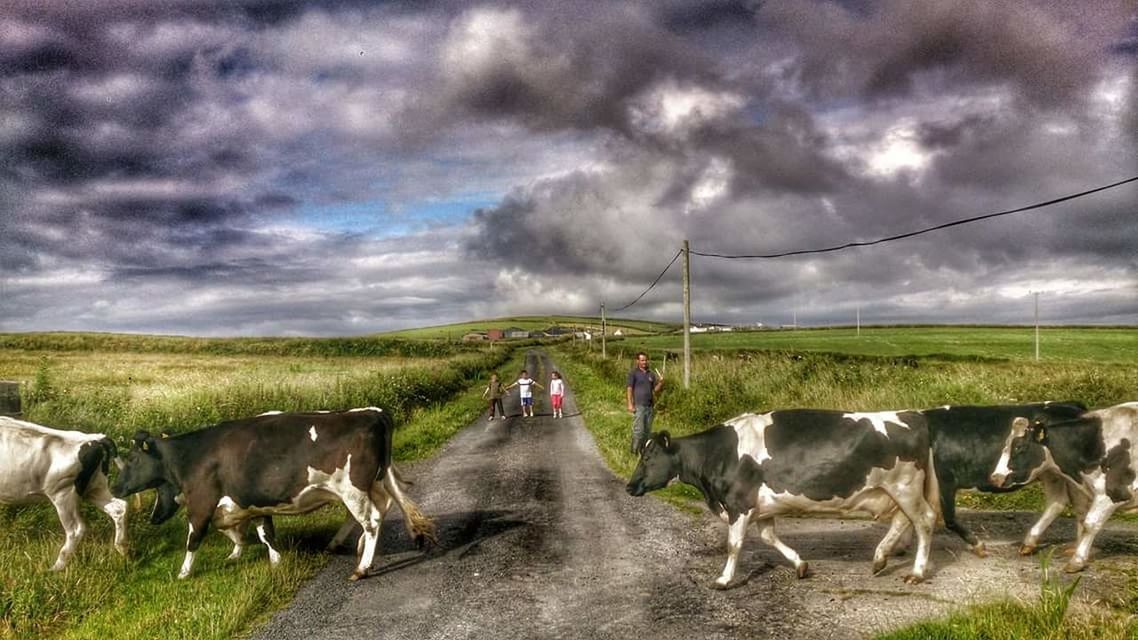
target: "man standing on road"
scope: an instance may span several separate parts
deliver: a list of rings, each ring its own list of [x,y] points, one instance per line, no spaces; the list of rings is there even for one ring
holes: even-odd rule
[[[639,455],[640,451],[651,435],[651,428],[654,415],[654,397],[663,387],[663,377],[657,372],[649,370],[649,359],[646,353],[640,351],[637,355],[637,365],[628,373],[626,391],[628,411],[634,414],[632,426],[631,451],[633,455]]]

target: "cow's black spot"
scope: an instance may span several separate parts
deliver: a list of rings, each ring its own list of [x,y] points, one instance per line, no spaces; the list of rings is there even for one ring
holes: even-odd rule
[[[1100,466],[1106,477],[1106,494],[1114,503],[1127,502],[1133,497],[1130,488],[1136,477],[1135,471],[1131,465],[1131,444],[1129,440],[1124,438],[1115,446],[1110,449]]]

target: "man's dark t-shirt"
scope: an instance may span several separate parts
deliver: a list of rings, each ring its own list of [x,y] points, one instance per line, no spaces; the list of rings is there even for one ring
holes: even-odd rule
[[[629,372],[626,386],[632,387],[633,393],[633,403],[637,406],[653,406],[654,402],[653,395],[653,390],[657,383],[658,379],[655,373],[651,371],[643,371],[639,367],[635,367]]]

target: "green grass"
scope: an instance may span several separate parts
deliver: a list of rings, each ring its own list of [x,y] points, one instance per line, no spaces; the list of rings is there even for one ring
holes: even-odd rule
[[[896,357],[929,357],[975,359],[1035,360],[1034,329],[1030,327],[966,327],[936,326],[932,327],[863,327],[859,336],[854,328],[795,330],[778,330],[693,334],[690,342],[694,351],[766,350],[800,352],[817,352]],[[1138,363],[1138,328],[1093,328],[1045,327],[1040,329],[1040,359],[1046,363],[1072,361],[1122,363]],[[609,351],[624,349],[626,353],[643,349],[658,357],[665,351],[682,351],[682,335],[631,337],[609,345]]]
[[[693,357],[691,389],[683,390],[681,365],[673,360],[665,370],[662,357],[652,363],[665,374],[665,387],[658,401],[654,431],[667,430],[677,436],[698,432],[743,412],[799,407],[831,408],[862,411],[932,407],[947,404],[1003,404],[1045,399],[1076,399],[1096,408],[1133,400],[1138,384],[1138,370],[1129,362],[1093,362],[1074,351],[1068,360],[1044,363],[1026,360],[971,358],[966,351],[949,357],[865,356],[823,352],[754,351],[734,348],[697,350]],[[962,611],[944,620],[924,623],[889,636],[899,638],[1060,638],[1125,637],[1138,632],[1125,617],[1109,610],[1054,617],[1054,584],[1037,605],[1003,601]],[[606,462],[620,477],[630,477],[637,459],[628,452],[631,421],[625,407],[624,386],[635,349],[627,339],[602,360],[597,352],[570,345],[556,346],[555,356]],[[1039,510],[1042,506],[1040,490],[1031,488],[1011,494],[998,495],[962,492],[960,506],[990,509]],[[702,497],[687,485],[674,485],[656,494],[688,510],[701,510]],[[1136,586],[1128,601],[1138,601]]]
[[[181,432],[220,420],[275,409],[340,409],[377,404],[398,415],[394,446],[396,461],[416,460],[428,456],[482,412],[481,389],[490,369],[512,370],[522,366],[521,356],[504,347],[446,350],[433,357],[380,357],[355,354],[291,356],[249,353],[213,355],[213,346],[186,351],[176,342],[171,353],[152,348],[151,338],[115,336],[109,344],[123,344],[123,351],[68,349],[0,349],[0,378],[23,381],[26,419],[46,424],[108,433],[123,446],[136,428]],[[87,505],[83,511],[89,530],[69,568],[60,573],[46,572],[64,539],[56,514],[48,503],[20,507],[0,507],[0,634],[0,638],[91,638],[116,637],[228,638],[245,633],[254,623],[289,601],[301,584],[328,562],[323,548],[344,519],[343,508],[326,508],[305,516],[277,519],[278,533],[284,557],[281,565],[270,571],[263,545],[251,545],[242,560],[225,562],[231,543],[217,532],[207,536],[190,581],[174,579],[185,553],[185,513],[155,528],[148,523],[148,506],[133,514],[130,526],[132,558],[123,559],[111,550],[112,526],[104,514]],[[315,340],[311,351],[326,354],[336,350]]]
[[[566,329],[589,329],[599,331],[601,324],[600,317],[559,316],[519,316],[497,318],[445,325],[403,330],[382,334],[382,337],[392,337],[416,339],[447,340],[458,341],[467,333],[514,327],[529,331],[544,330],[554,326],[559,326]],[[606,320],[606,327],[609,333],[619,329],[626,333],[641,335],[675,331],[677,325],[647,321],[616,319]]]

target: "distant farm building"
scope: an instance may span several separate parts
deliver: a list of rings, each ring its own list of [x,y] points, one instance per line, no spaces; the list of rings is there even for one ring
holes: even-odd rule
[[[503,330],[499,329],[490,329],[486,331],[487,339],[492,341],[496,340],[500,340],[504,338],[504,334]]]
[[[504,330],[504,334],[505,338],[526,338],[530,337],[530,332],[524,329],[519,328],[515,327],[509,327]]]
[[[485,333],[477,332],[466,333],[462,338],[463,342],[476,342],[489,340],[489,336]]]

